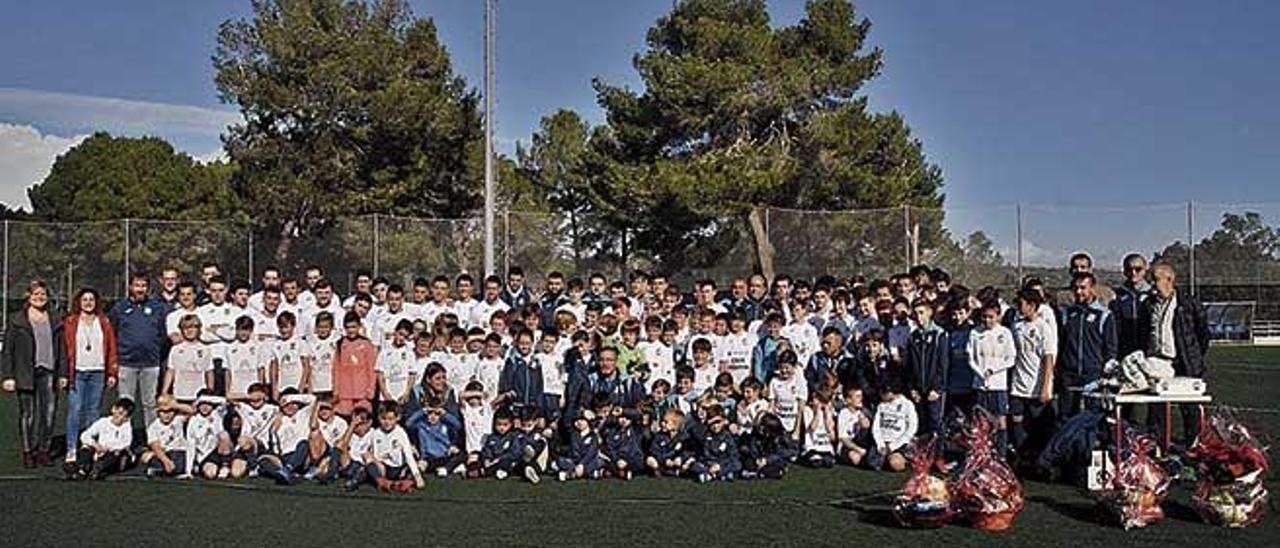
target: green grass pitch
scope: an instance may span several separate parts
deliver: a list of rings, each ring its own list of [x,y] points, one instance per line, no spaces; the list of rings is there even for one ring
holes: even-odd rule
[[[799,545],[946,546],[1032,545],[1043,546],[1140,545],[1179,546],[1276,546],[1280,541],[1275,494],[1265,522],[1247,530],[1225,530],[1202,524],[1188,505],[1189,485],[1176,485],[1166,505],[1167,519],[1144,530],[1126,531],[1101,523],[1088,494],[1073,486],[1023,482],[1027,504],[1010,531],[992,535],[960,526],[928,531],[898,529],[889,512],[892,491],[900,487],[906,476],[842,468],[820,471],[794,468],[784,480],[701,485],[679,479],[530,484],[518,481],[429,479],[426,489],[411,495],[382,495],[369,488],[350,496],[334,486],[277,487],[261,480],[232,483],[149,481],[135,475],[96,483],[73,483],[58,479],[57,469],[25,470],[19,467],[14,397],[0,396],[0,512],[4,515],[0,546],[344,546],[381,545],[470,546],[725,546]],[[1249,408],[1240,415],[1256,430],[1273,437],[1280,417],[1280,349],[1222,348],[1212,350],[1211,392],[1221,404]],[[1280,484],[1272,478],[1268,486],[1274,493]]]

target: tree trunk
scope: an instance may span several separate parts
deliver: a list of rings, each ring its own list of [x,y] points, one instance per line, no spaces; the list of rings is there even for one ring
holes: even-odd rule
[[[280,238],[276,246],[274,254],[275,264],[280,265],[286,265],[291,248],[294,239],[293,230],[296,225],[292,219],[284,223],[279,234]]]
[[[773,280],[775,276],[774,260],[775,256],[775,249],[769,240],[767,227],[765,225],[765,209],[760,207],[753,207],[748,214],[747,219],[752,231],[753,241],[760,273],[768,280]]]

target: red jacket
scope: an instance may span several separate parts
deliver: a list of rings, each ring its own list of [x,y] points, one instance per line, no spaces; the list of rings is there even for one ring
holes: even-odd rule
[[[96,313],[102,333],[104,348],[105,378],[116,378],[118,373],[118,359],[115,333],[107,316],[102,313]],[[79,313],[73,313],[64,318],[62,324],[63,341],[65,348],[68,373],[68,378],[74,380],[75,374],[77,353],[76,339],[78,332]]]

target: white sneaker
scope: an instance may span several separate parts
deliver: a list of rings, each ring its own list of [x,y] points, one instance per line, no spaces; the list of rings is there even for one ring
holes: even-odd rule
[[[621,477],[624,481],[628,481],[632,479],[632,473],[630,470],[626,470],[621,473]]]
[[[557,476],[559,481],[564,482],[568,480],[569,479],[568,474],[566,471],[560,471]]]
[[[710,481],[711,480],[711,476],[707,473],[703,473],[698,476],[698,481],[701,483],[706,483]]]
[[[448,470],[444,467],[440,467],[436,469],[436,473],[437,477],[442,478],[446,478],[448,475]]]
[[[226,479],[230,476],[230,471],[228,467],[223,467],[219,469],[219,470],[217,475],[218,479]]]
[[[416,465],[421,473],[426,473],[429,471],[430,467],[428,462],[424,460],[419,460]]]
[[[502,470],[497,470],[494,475],[496,479],[500,480],[504,480],[508,477],[508,473],[507,472]]]
[[[540,481],[540,475],[534,467],[530,466],[526,466],[524,470],[524,476],[532,483],[537,485]]]
[[[454,468],[453,473],[460,476],[466,474],[467,469],[465,464],[460,464]]]

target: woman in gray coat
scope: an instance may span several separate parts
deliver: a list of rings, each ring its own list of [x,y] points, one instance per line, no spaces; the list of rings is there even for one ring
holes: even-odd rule
[[[4,336],[3,350],[0,354],[0,385],[5,392],[17,392],[19,404],[19,427],[22,444],[22,459],[24,467],[51,466],[50,450],[58,392],[66,388],[65,350],[62,343],[60,323],[52,318],[48,309],[49,297],[47,285],[40,281],[34,281],[29,284],[23,309],[10,318]]]

